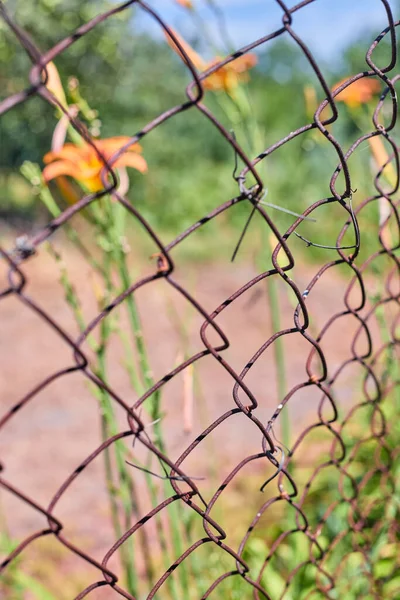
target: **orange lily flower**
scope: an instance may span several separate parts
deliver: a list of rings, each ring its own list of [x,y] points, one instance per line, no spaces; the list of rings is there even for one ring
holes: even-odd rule
[[[253,54],[249,53],[241,56],[229,63],[221,67],[203,81],[204,88],[211,90],[223,90],[228,93],[232,91],[238,85],[240,81],[248,81],[248,76],[247,71],[257,63],[257,57]],[[223,59],[217,56],[212,61],[208,62],[204,61],[182,37],[173,30],[171,30],[194,65],[200,72],[204,71],[217,64]],[[177,54],[184,60],[184,56],[169,35],[166,35],[168,43]]]
[[[368,103],[373,97],[375,95],[379,93],[381,89],[380,83],[375,79],[365,78],[361,78],[352,83],[335,97],[335,101],[342,101],[350,107],[356,108],[363,104]],[[334,91],[348,79],[343,79],[335,85],[332,91]]]
[[[58,177],[67,175],[84,184],[89,191],[96,192],[104,188],[100,175],[104,165],[93,147],[86,142],[81,147],[71,143],[65,144],[60,150],[47,153],[43,159],[46,166],[43,171],[43,177],[46,182]],[[113,168],[124,167],[132,167],[144,174],[147,170],[147,164],[145,160],[140,154],[142,150],[141,146],[135,143],[126,150],[113,164]],[[131,139],[125,135],[101,140],[95,140],[96,147],[103,155],[107,161],[123,146]]]
[[[191,0],[175,0],[177,4],[178,4],[186,8],[191,9],[193,8],[193,5]]]

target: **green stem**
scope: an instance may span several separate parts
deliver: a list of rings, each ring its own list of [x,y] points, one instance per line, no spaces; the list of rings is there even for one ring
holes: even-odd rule
[[[139,358],[139,366],[144,384],[147,389],[153,386],[154,382],[145,344],[140,317],[134,297],[130,295],[126,300],[127,308],[132,332]],[[159,389],[153,394],[149,412],[152,421],[157,421],[154,425],[154,444],[165,454],[165,444],[163,438],[160,407],[161,403],[161,397]],[[167,509],[170,523],[174,553],[178,556],[183,553],[183,549],[178,525],[179,521],[179,512],[176,503],[172,503]],[[119,272],[124,289],[129,288],[130,282],[125,252],[121,252],[118,261]],[[160,543],[164,557],[170,559],[165,535],[160,516],[157,521],[157,527],[160,538]],[[179,570],[184,591],[189,589],[186,566],[182,565]],[[153,502],[158,502],[151,475],[147,474],[146,481],[152,492],[151,495]],[[176,581],[168,577],[169,588],[173,598],[177,598]],[[163,485],[164,497],[168,497],[173,491],[169,482],[165,480]]]
[[[122,286],[124,290],[130,286],[131,280],[127,263],[127,258],[121,243],[121,239],[124,234],[124,222],[116,213],[121,207],[116,204],[111,205],[109,198],[104,198],[102,206],[103,215],[97,214],[101,207],[94,207],[94,214],[97,222],[101,223],[102,235],[105,237],[110,250],[110,254],[119,274]],[[128,317],[139,364],[139,373],[137,377],[135,372],[134,380],[139,382],[140,388],[147,389],[153,385],[153,380],[142,329],[141,321],[134,297],[130,294],[125,301],[128,313]],[[165,569],[167,570],[171,564],[166,531],[159,513],[154,517]],[[150,474],[145,473],[145,479],[153,508],[159,504],[157,488]],[[160,394],[158,390],[153,396],[149,412],[152,420],[160,419]],[[163,440],[161,423],[157,422],[154,426],[155,438],[155,445],[164,453],[165,447]],[[174,599],[179,597],[175,579],[168,578],[167,585],[170,595]],[[169,506],[167,510],[170,520],[171,530],[175,531],[179,515],[175,519],[170,516],[174,514],[174,508]],[[146,571],[150,571],[152,567],[148,566]],[[171,488],[168,483],[168,494]],[[149,460],[153,457],[150,453]],[[164,481],[164,491],[166,486]]]
[[[277,391],[279,402],[285,397],[287,389],[286,382],[286,374],[284,348],[282,337],[279,337],[275,340],[273,345],[277,379]],[[267,281],[268,299],[272,331],[277,332],[281,330],[279,292],[277,283],[273,277],[269,277]],[[291,427],[289,417],[289,413],[285,407],[280,415],[282,443],[288,448],[290,447],[290,431]]]
[[[242,117],[244,131],[251,154],[254,155],[262,150],[264,144],[263,133],[255,118],[249,97],[244,86],[239,86],[235,91],[235,95],[229,97],[231,102],[236,108],[238,112]],[[287,391],[284,349],[282,337],[278,337],[273,344],[274,358],[276,368],[277,382],[277,391],[279,402],[285,397]],[[277,332],[281,330],[280,313],[280,308],[278,283],[274,277],[268,277],[267,282],[268,300],[271,320],[271,324],[273,332]],[[288,410],[284,409],[280,415],[282,443],[287,447],[290,447],[290,423]]]
[[[125,460],[126,450],[123,442],[119,440],[113,443],[119,483],[118,491],[113,483],[113,471],[110,447],[105,448],[104,455],[106,478],[109,494],[112,519],[115,534],[120,538],[122,534],[122,529],[119,517],[118,496],[120,497],[122,505],[125,531],[131,527],[131,513],[130,488],[134,483],[130,481],[130,477]],[[134,540],[132,535],[119,549],[120,557],[126,579],[127,587],[130,593],[137,594],[138,584],[134,561]],[[102,427],[102,442],[106,441],[109,437],[119,432],[112,404],[108,394],[104,390],[100,390],[99,396],[101,401],[102,415],[101,421]],[[100,342],[96,353],[97,359],[97,375],[102,381],[107,382],[106,352],[107,344],[112,332],[109,320],[104,318],[100,325]],[[112,287],[111,257],[105,252],[104,261],[104,272],[106,279],[107,295],[109,300],[111,295]]]
[[[117,214],[123,207],[114,204],[111,211],[110,203],[106,206],[108,230],[110,234],[113,252],[122,285],[124,290],[128,289],[131,284],[131,280],[127,263],[127,256],[122,246],[121,241],[124,235],[125,217]],[[154,384],[150,363],[144,338],[141,320],[135,299],[133,295],[129,295],[125,300],[132,334],[138,356],[139,368],[143,384],[146,389],[151,388]],[[160,408],[161,404],[161,395],[158,389],[151,397],[149,412],[152,421],[157,421],[154,425],[154,443],[164,455],[166,451],[163,437]],[[179,526],[180,520],[179,508],[175,502],[168,506],[167,512],[169,517],[173,551],[176,557],[183,553],[182,536]],[[166,538],[160,515],[156,518],[157,527],[160,538],[160,544],[165,562],[169,556]],[[189,587],[189,583],[186,564],[182,564],[179,570],[181,586],[184,594]],[[151,493],[152,501],[158,503],[156,491],[151,476],[147,474],[146,481]],[[173,599],[177,598],[176,580],[168,578],[168,583]],[[169,481],[164,480],[163,485],[164,497],[168,497],[173,491]],[[149,455],[149,461],[153,458]]]
[[[149,538],[145,528],[141,527],[138,531],[138,535],[144,560],[147,583],[149,590],[153,585],[155,576]],[[133,512],[136,516],[140,514],[138,493],[136,488],[133,484],[132,478],[128,480],[128,482]]]

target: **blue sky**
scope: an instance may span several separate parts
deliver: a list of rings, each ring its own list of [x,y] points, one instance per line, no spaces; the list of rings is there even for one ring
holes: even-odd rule
[[[319,59],[329,60],[339,55],[345,46],[367,30],[371,32],[370,41],[387,25],[386,14],[381,0],[317,0],[294,14],[293,28],[304,40]],[[278,28],[281,24],[282,12],[275,0],[215,0],[225,13],[227,26],[235,47],[240,47]],[[167,22],[189,38],[195,27],[187,11],[178,6],[173,0],[146,0],[165,18]],[[157,36],[162,35],[159,29],[148,17],[144,17],[139,9],[135,24]],[[215,23],[215,18],[207,6],[207,0],[192,0],[207,23]],[[395,19],[400,17],[395,9],[400,4],[395,0],[390,0]],[[289,7],[297,3],[287,0]]]

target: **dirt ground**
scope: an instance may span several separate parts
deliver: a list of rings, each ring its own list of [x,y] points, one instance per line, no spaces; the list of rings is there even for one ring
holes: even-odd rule
[[[4,478],[45,507],[66,478],[100,443],[100,420],[99,407],[81,373],[73,373],[57,380],[37,395],[0,430],[0,453]],[[1,415],[3,415],[46,376],[71,363],[71,349],[36,315],[13,295],[0,300],[0,363]],[[213,358],[205,357],[194,368],[194,382],[180,375],[164,385],[162,398],[163,426],[170,455],[174,458],[213,420],[234,406],[232,395],[233,380]],[[180,361],[186,352],[193,353],[202,347],[198,331],[202,321],[179,295],[162,280],[140,290],[136,296],[143,324],[143,331],[155,379],[159,378]],[[58,504],[55,514],[64,524],[66,534],[79,540],[99,557],[114,541],[108,518],[107,496],[103,480],[103,463],[100,456],[74,483]],[[271,329],[266,283],[262,282],[225,310],[218,321],[232,344],[223,356],[239,371],[271,333]],[[219,480],[240,458],[260,450],[261,437],[242,414],[229,419],[184,464],[191,476],[207,474],[211,459]],[[244,263],[233,264],[203,264],[176,269],[176,279],[184,283],[209,312],[256,274],[253,265]],[[42,250],[23,267],[28,282],[25,292],[72,335],[77,335],[77,329],[60,285],[58,267],[46,251]],[[332,269],[322,279],[308,299],[311,317],[311,332],[316,332],[332,313],[343,309],[343,293],[349,279]],[[270,418],[280,400],[277,395],[273,350],[269,349],[245,379],[260,403],[256,415],[264,422]],[[40,514],[8,492],[1,491],[0,500],[9,535],[17,540],[46,526],[46,521]],[[354,320],[345,317],[339,320],[323,344],[331,373],[350,353],[349,344],[355,330]],[[95,284],[79,258],[69,251],[67,262],[71,277],[82,301],[85,318],[93,318],[97,311],[93,290]],[[298,333],[284,339],[288,388],[307,379],[304,365],[309,346]],[[320,396],[310,387],[293,396],[288,405],[293,437],[305,424],[316,420],[316,407]],[[115,339],[109,353],[109,384],[131,405],[136,399],[123,364],[121,345]],[[292,326],[293,302],[279,281],[282,327]],[[344,373],[337,391],[338,402],[349,403],[353,399],[351,371]],[[301,289],[305,288],[318,267],[304,266],[294,268],[292,276]],[[192,417],[183,417],[188,401],[188,389],[193,385]],[[151,269],[152,264],[131,267],[135,274]],[[185,343],[178,328],[183,325],[188,332]],[[122,410],[119,416],[122,429],[127,429]],[[6,271],[1,270],[1,286],[6,285]]]

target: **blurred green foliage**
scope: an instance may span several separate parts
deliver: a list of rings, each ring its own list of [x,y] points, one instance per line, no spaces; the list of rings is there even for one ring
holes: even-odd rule
[[[135,134],[160,113],[186,100],[185,87],[190,79],[184,67],[163,39],[155,39],[135,29],[135,6],[106,20],[76,42],[55,60],[65,89],[71,76],[78,78],[82,95],[98,113],[102,123],[101,137]],[[149,165],[149,173],[145,176],[130,170],[131,187],[129,195],[148,220],[161,231],[175,234],[236,193],[238,187],[231,177],[234,161],[231,149],[211,123],[194,108],[162,124],[143,139],[144,154]],[[260,135],[251,155],[257,153],[310,120],[303,93],[305,85],[313,85],[318,102],[324,98],[323,91],[301,52],[294,44],[281,38],[261,51],[257,68],[253,70],[246,91]],[[42,157],[50,148],[52,134],[57,121],[54,109],[36,96],[12,109],[0,121],[2,144],[0,160],[0,179],[2,191],[0,215],[11,220],[17,216],[34,223],[43,208],[19,174],[19,168],[25,159],[42,165]],[[262,163],[262,172],[268,192],[266,200],[299,212],[312,202],[329,195],[329,180],[337,164],[337,156],[331,145],[313,131],[299,137],[275,152]],[[37,0],[33,3],[17,0],[6,4],[16,22],[30,34],[41,51],[45,51],[80,25],[114,5],[106,0],[82,2],[78,0]],[[4,65],[0,77],[4,98],[27,87],[30,60],[11,31],[0,23],[0,62]],[[345,75],[365,69],[364,53],[372,34],[348,50],[334,73],[328,65],[323,71],[330,86]],[[361,158],[351,159],[353,186],[362,194],[372,193],[368,147],[365,143],[359,150]],[[360,135],[352,119],[343,118],[332,130],[345,148]],[[327,234],[336,237],[338,225],[333,218],[321,238],[315,225],[303,223],[302,233],[317,243],[328,243]],[[222,108],[221,94],[208,91],[205,101],[228,129],[232,126]],[[235,228],[241,227],[249,208],[241,203],[222,220]],[[274,219],[285,229],[294,219],[272,209]],[[246,150],[250,151],[243,129],[234,132]],[[343,223],[343,209],[330,206],[330,215],[336,214]],[[388,51],[384,46],[378,49],[384,59]],[[347,108],[342,104],[339,110],[346,112]]]

